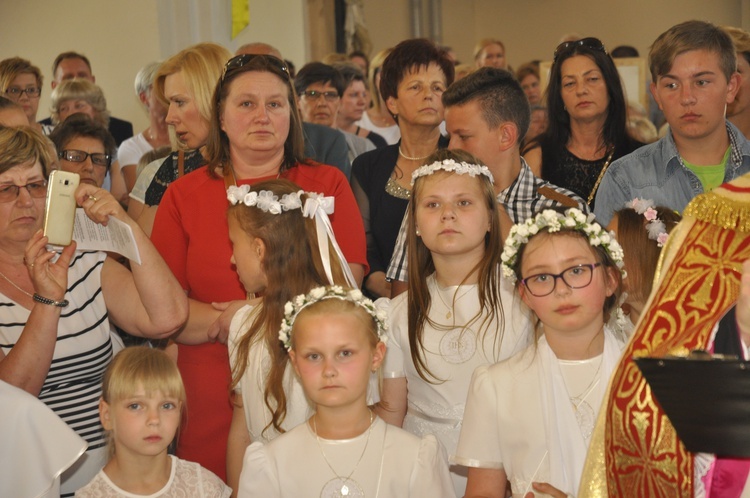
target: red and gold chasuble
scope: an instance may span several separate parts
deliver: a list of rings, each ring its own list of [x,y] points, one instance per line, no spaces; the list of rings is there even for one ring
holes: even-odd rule
[[[692,498],[694,483],[693,454],[687,451],[661,408],[652,397],[650,389],[632,357],[685,354],[694,349],[708,349],[712,330],[717,321],[737,301],[742,263],[750,257],[750,174],[733,182],[694,199],[685,210],[683,223],[673,232],[666,248],[665,267],[660,273],[658,284],[613,376],[598,425],[599,437],[594,436],[581,483],[582,496],[653,497],[679,497]]]

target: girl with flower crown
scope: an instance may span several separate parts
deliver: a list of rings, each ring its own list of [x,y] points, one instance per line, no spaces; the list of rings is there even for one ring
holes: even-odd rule
[[[501,240],[498,208],[490,171],[465,151],[437,151],[413,176],[413,195],[407,211],[409,272],[409,290],[391,302],[391,341],[384,368],[383,401],[378,411],[384,419],[417,435],[435,434],[452,456],[457,444],[469,382],[475,368],[502,360],[525,348],[530,336],[530,322],[513,298],[512,289],[502,285],[500,270]],[[463,496],[466,483],[465,469],[455,466],[451,474],[457,496]]]
[[[517,279],[516,287],[520,297],[537,317],[536,343],[508,360],[477,369],[471,381],[456,460],[469,468],[466,497],[505,497],[509,482],[513,497],[576,495],[589,441],[610,374],[616,365],[624,344],[623,334],[607,324],[610,314],[614,315],[621,287],[622,251],[617,241],[589,216],[574,208],[563,213],[547,210],[512,228],[502,255],[503,272],[509,279]]]
[[[288,366],[288,356],[278,340],[278,326],[284,314],[284,304],[296,294],[305,293],[314,287],[331,283],[351,286],[353,280],[332,234],[325,235],[327,199],[304,191],[288,180],[279,179],[262,182],[252,186],[230,187],[227,194],[231,204],[227,216],[233,254],[231,260],[248,295],[262,294],[262,298],[252,300],[235,314],[231,322],[228,340],[233,379],[232,386],[235,391],[233,415],[227,451],[227,474],[230,487],[237,489],[245,449],[253,441],[269,441],[283,432],[303,422],[312,412],[300,385]],[[322,237],[318,237],[318,226],[322,227]]]
[[[652,290],[653,282],[662,248],[666,242],[668,235],[681,219],[680,215],[667,207],[657,206],[651,200],[635,198],[623,208],[617,211],[608,227],[616,233],[617,239],[623,248],[625,266],[628,274],[623,283],[625,294],[623,308],[634,327],[637,322]]]
[[[246,450],[238,497],[289,497],[318,496],[322,498],[345,497],[454,497],[445,452],[434,436],[420,438],[387,424],[368,407],[368,385],[372,372],[378,371],[384,359],[387,323],[386,315],[358,290],[334,286],[314,288],[307,294],[297,296],[286,304],[284,317],[278,337],[288,350],[290,360],[308,398],[314,407],[314,413],[307,421],[268,443],[255,442]]]

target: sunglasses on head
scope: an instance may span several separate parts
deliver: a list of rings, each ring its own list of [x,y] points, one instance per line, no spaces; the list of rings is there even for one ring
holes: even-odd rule
[[[285,62],[278,58],[271,55],[249,54],[241,54],[232,58],[225,64],[221,78],[221,82],[223,83],[227,75],[236,70],[246,65],[252,61],[260,58],[265,61],[272,67],[276,69],[281,73],[285,74],[287,78],[292,79],[288,68]]]
[[[592,37],[588,37],[575,41],[564,42],[556,47],[553,57],[553,64],[562,53],[570,49],[573,49],[578,47],[582,47],[602,52],[607,54],[604,44],[599,39]]]

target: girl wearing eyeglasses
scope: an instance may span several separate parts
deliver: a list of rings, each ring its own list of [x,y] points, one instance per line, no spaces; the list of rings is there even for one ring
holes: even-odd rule
[[[517,279],[516,288],[521,299],[537,317],[536,343],[506,361],[476,369],[471,383],[455,462],[469,467],[466,498],[480,496],[504,498],[509,485],[513,497],[546,496],[561,497],[576,496],[588,445],[609,377],[619,359],[625,341],[616,323],[608,324],[611,315],[622,319],[617,303],[621,290],[622,251],[619,245],[603,228],[577,209],[570,209],[563,214],[549,209],[512,228],[502,255],[503,274],[511,280]]]
[[[29,125],[48,136],[54,127],[47,125],[42,125],[36,122],[36,117],[38,109],[43,79],[41,71],[28,60],[17,57],[13,57],[0,61],[0,92],[6,97],[19,104],[23,109]]]
[[[585,199],[593,211],[595,195],[602,177],[612,162],[643,145],[628,135],[626,123],[626,113],[627,107],[619,74],[615,65],[601,41],[595,38],[584,38],[580,40],[560,44],[555,51],[546,94],[549,122],[547,130],[523,150],[524,157],[536,175],[554,184],[571,190]]]

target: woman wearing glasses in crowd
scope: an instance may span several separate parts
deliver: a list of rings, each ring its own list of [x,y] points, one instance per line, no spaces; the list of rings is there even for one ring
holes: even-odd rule
[[[101,188],[111,164],[112,158],[116,151],[116,147],[114,139],[106,127],[92,120],[86,115],[82,113],[77,113],[68,117],[64,122],[57,126],[50,136],[58,153],[60,169],[66,171],[79,174],[81,183],[87,183]]]
[[[411,192],[411,175],[436,149],[447,147],[448,140],[441,136],[439,127],[443,119],[442,93],[454,80],[454,67],[443,51],[427,39],[413,39],[400,42],[383,62],[380,83],[380,93],[388,110],[396,119],[401,135],[399,143],[363,154],[354,161],[352,171],[352,184],[364,220],[367,237],[368,261],[371,271],[365,283],[365,289],[374,297],[390,297],[390,285],[384,278]]]
[[[212,92],[231,53],[225,47],[212,43],[200,43],[183,50],[162,63],[153,80],[152,94],[168,108],[166,122],[172,128],[177,139],[177,149],[165,159],[148,164],[138,177],[130,195],[128,214],[136,220],[146,233],[151,234],[155,214],[168,185],[178,178],[206,164],[203,154],[207,140],[212,107]]]
[[[601,41],[595,38],[584,38],[580,40],[560,44],[555,51],[546,94],[548,114],[548,129],[524,149],[524,157],[535,174],[554,184],[571,190],[585,199],[592,209],[597,188],[606,170],[613,161],[644,145],[628,136],[626,124],[626,103],[620,78],[614,63]]]
[[[305,190],[335,197],[335,210],[330,219],[341,249],[359,283],[367,268],[364,230],[352,191],[344,175],[336,168],[307,161],[303,156],[302,127],[294,89],[285,63],[276,57],[267,55],[239,55],[229,60],[214,92],[212,113],[206,148],[207,165],[175,181],[166,191],[155,219],[152,239],[190,298],[190,313],[188,323],[176,339],[179,344],[178,362],[187,390],[188,423],[181,432],[177,453],[181,458],[197,462],[226,479],[226,448],[232,413],[229,386],[231,378],[226,341],[230,321],[235,311],[245,304],[246,293],[230,260],[232,254],[226,214],[228,206],[226,188],[232,185],[246,185],[281,177],[292,181]]]
[[[51,93],[51,119],[56,128],[69,117],[75,114],[82,114],[87,116],[94,122],[108,130],[110,114],[107,108],[107,101],[101,88],[89,80],[76,78],[71,80],[63,80]],[[111,192],[118,201],[125,200],[127,192],[115,149],[110,154],[110,166],[107,172],[109,177],[104,179],[100,185]]]
[[[53,127],[37,123],[36,119],[43,80],[42,72],[28,60],[16,57],[0,61],[0,92],[8,98],[21,105],[28,119],[29,125],[47,135],[52,131]]]
[[[187,318],[188,304],[182,289],[148,238],[107,191],[84,181],[75,192],[76,201],[95,223],[104,224],[114,218],[130,226],[141,257],[141,263],[131,262],[132,273],[100,251],[77,251],[74,243],[64,248],[60,254],[46,250],[47,239],[42,233],[47,185],[46,172],[50,162],[47,141],[40,133],[28,127],[0,128],[0,380],[36,395],[88,442],[88,450],[61,479],[62,496],[70,496],[93,477],[106,462],[105,441],[98,414],[98,405],[101,394],[101,376],[114,355],[122,346],[111,326],[116,325],[133,335],[156,338],[166,337],[177,331]]]

